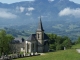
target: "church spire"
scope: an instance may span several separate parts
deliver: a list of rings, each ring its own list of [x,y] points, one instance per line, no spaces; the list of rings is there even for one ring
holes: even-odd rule
[[[37,31],[44,31],[42,24],[41,18],[40,16],[40,20],[39,25]]]

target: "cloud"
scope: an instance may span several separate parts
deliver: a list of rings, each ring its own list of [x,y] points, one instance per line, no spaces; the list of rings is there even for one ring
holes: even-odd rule
[[[59,12],[59,16],[68,16],[72,15],[72,16],[80,18],[80,8],[73,9],[69,8],[66,8],[64,9]]]
[[[51,2],[55,0],[47,0]]]
[[[8,9],[6,9],[0,8],[0,18],[5,18],[10,19],[17,18],[17,15],[14,14],[8,11]]]
[[[28,11],[31,11],[36,10],[32,7],[27,8]]]
[[[20,12],[24,12],[25,8],[24,7],[20,7]]]
[[[19,8],[17,5],[16,10],[16,12],[25,12],[23,11],[27,8],[20,6]]]
[[[30,13],[26,13],[27,16],[30,16],[32,14]]]

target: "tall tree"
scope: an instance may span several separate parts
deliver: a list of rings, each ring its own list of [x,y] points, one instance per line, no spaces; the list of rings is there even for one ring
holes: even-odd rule
[[[4,30],[0,30],[0,52],[3,53],[1,52],[6,53],[8,53],[10,49],[9,50],[9,45],[12,39],[13,40],[14,39],[12,35],[6,34],[6,31]]]

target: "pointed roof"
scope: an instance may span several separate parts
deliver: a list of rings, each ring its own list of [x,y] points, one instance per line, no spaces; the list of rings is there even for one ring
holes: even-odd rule
[[[40,20],[37,31],[44,31],[42,24],[41,18],[40,16]]]

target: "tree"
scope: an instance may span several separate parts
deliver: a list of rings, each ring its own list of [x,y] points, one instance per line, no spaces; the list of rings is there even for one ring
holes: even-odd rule
[[[9,53],[10,49],[9,50],[9,45],[12,39],[13,40],[14,39],[12,35],[6,34],[5,30],[0,30],[0,48],[1,46],[0,50],[1,54],[2,52],[6,53]]]
[[[49,39],[49,43],[50,45],[49,46],[51,50],[56,50],[55,41],[55,40],[57,37],[57,35],[55,34],[48,34]]]
[[[66,37],[58,36],[55,34],[48,34],[50,46],[51,51],[52,49],[55,50],[63,50],[65,48],[63,47],[70,48],[71,48],[72,43],[71,42],[71,41],[68,37],[64,36]]]
[[[64,39],[63,46],[66,47],[67,49],[70,48],[71,48],[72,44],[70,40],[71,39],[66,39],[65,41]]]
[[[76,42],[76,44],[79,44],[80,42],[80,36],[79,36]]]

